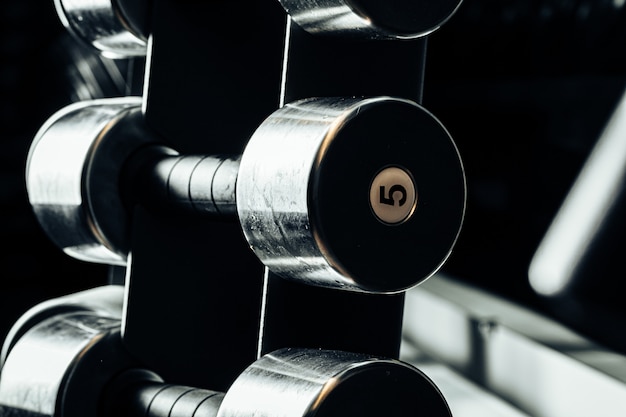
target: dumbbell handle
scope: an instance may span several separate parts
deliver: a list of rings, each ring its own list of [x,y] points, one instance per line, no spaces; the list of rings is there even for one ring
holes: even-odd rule
[[[179,155],[169,148],[159,145],[152,145],[140,149],[128,160],[122,173],[121,182],[125,196],[124,200],[139,203],[149,209],[162,210],[183,214],[194,213],[235,218],[237,210],[235,192],[240,156]]]
[[[167,384],[153,372],[142,369],[131,369],[122,373],[109,383],[100,400],[100,416],[107,417],[238,417],[255,415],[262,416],[312,416],[325,417],[343,415],[411,417],[419,414],[434,417],[451,417],[447,403],[433,382],[425,375],[411,365],[395,360],[371,357],[350,352],[288,348],[275,351],[260,358],[243,371],[232,384],[226,393],[180,385]]]
[[[28,197],[39,220],[61,249],[82,260],[124,264],[130,249],[128,235],[129,212],[138,202],[150,211],[168,210],[183,215],[192,212],[216,215],[239,221],[245,238],[257,257],[275,274],[308,284],[370,293],[393,293],[406,290],[433,275],[447,259],[459,233],[465,206],[465,184],[462,164],[450,135],[434,116],[414,102],[386,96],[369,98],[312,98],[289,103],[267,117],[251,137],[240,157],[196,155],[181,156],[153,135],[145,124],[137,100],[101,101],[69,107],[51,118],[39,131],[30,150],[27,171]]]
[[[150,371],[139,369],[132,369],[121,374],[109,384],[109,388],[104,392],[101,402],[101,413],[103,417],[216,417],[225,394],[220,392],[181,385],[169,384],[165,383],[157,376]]]
[[[115,401],[116,412],[104,414],[105,417],[215,417],[224,394],[211,391],[183,386],[153,383],[144,383],[132,387],[127,396],[133,396],[134,401],[127,403],[122,403],[119,398],[110,398]],[[8,406],[0,405],[0,417],[48,417],[43,414]]]

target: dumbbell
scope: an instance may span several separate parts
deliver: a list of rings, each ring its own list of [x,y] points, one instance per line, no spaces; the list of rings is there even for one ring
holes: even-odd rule
[[[110,384],[111,388],[104,394],[103,403],[109,405],[104,409],[103,416],[147,417],[241,417],[246,416],[281,417],[314,416],[318,417],[345,416],[382,416],[405,417],[423,415],[434,417],[450,417],[451,413],[444,398],[434,383],[424,374],[409,364],[396,360],[340,351],[284,348],[267,354],[254,362],[241,373],[225,393],[185,386],[165,384],[153,373],[138,369],[134,369],[122,374]]]
[[[415,39],[429,34],[436,30],[452,16],[461,4],[461,0],[398,0],[381,2],[377,0],[327,0],[312,2],[304,0],[280,0],[281,4],[295,22],[308,32],[316,34],[367,39]]]
[[[394,359],[334,350],[283,348],[264,355],[249,365],[224,392],[166,383],[160,376],[145,368],[125,351],[120,337],[122,288],[115,286],[104,286],[47,301],[30,309],[13,328],[3,347],[2,370],[0,377],[0,415],[30,417],[141,417],[228,417],[253,415],[269,417],[326,416],[347,415],[399,417],[425,415],[436,417],[451,415],[447,404],[436,385],[423,373],[411,365]]]
[[[400,0],[381,2],[377,0],[328,0],[312,2],[303,0],[278,0],[296,24],[313,34],[330,35],[366,39],[413,39],[425,36],[433,32],[450,19],[459,7],[463,0]],[[123,58],[146,55],[150,10],[150,2],[143,0],[55,0],[56,11],[65,28],[79,40],[95,48],[108,58]]]
[[[72,105],[52,116],[37,134],[29,152],[26,177],[30,202],[44,230],[66,253],[83,260],[124,265],[128,249],[127,226],[129,220],[128,207],[137,202],[149,208],[175,214],[191,213],[238,220],[251,249],[270,270],[281,276],[314,285],[364,292],[393,293],[408,289],[434,274],[448,257],[461,227],[465,205],[465,181],[461,160],[449,133],[431,113],[412,101],[390,97],[365,98],[311,98],[287,104],[266,118],[249,140],[241,156],[181,155],[158,141],[142,123],[140,104],[137,99],[108,99]]]

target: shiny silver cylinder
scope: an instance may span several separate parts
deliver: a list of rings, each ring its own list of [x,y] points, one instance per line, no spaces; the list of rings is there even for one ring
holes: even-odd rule
[[[113,59],[119,59],[146,55],[147,49],[146,41],[130,31],[130,25],[124,21],[123,14],[117,9],[114,1],[110,0],[55,0],[56,11],[61,21],[68,31],[79,40],[92,46],[101,52],[103,56]]]
[[[12,410],[13,415],[33,415],[55,417],[77,417],[97,415],[99,397],[106,383],[120,372],[132,366],[132,361],[122,347],[120,333],[120,312],[104,309],[86,307],[81,303],[93,296],[113,304],[123,299],[123,289],[116,285],[90,290],[90,294],[67,297],[54,304],[43,305],[25,316],[30,319],[17,324],[12,330],[13,338],[9,338],[5,343],[6,356],[3,361],[0,377],[0,404],[7,410]]]
[[[239,165],[239,156],[180,155],[167,146],[156,145],[139,149],[126,163],[120,186],[127,197],[128,206],[137,203],[154,212],[158,212],[168,215],[196,215],[235,219],[236,210],[235,189]]]
[[[344,37],[351,37],[371,39],[413,39],[425,36],[436,30],[448,20],[456,11],[463,0],[318,0],[314,1],[300,0],[279,0],[294,22],[309,32],[316,35],[336,35]]]
[[[437,119],[414,102],[390,97],[371,98],[312,98],[288,104],[268,117],[252,136],[242,156],[236,190],[237,210],[243,231],[253,251],[271,271],[283,277],[314,285],[364,292],[381,293],[399,292],[418,284],[438,270],[450,254],[461,227],[465,205],[465,182],[463,169],[458,152],[449,134]],[[378,209],[387,204],[394,209],[392,214]]]
[[[32,327],[55,315],[82,311],[102,317],[107,317],[121,320],[124,296],[124,287],[115,285],[108,285],[90,289],[45,301],[32,307],[15,322],[8,332],[4,340],[0,354],[0,369],[4,366],[9,353],[24,334]]]
[[[438,417],[451,417],[447,403],[435,384],[419,370],[403,362],[391,359],[372,357],[348,352],[308,349],[282,349],[263,356],[242,372],[226,393],[219,410],[217,417],[245,417],[249,416],[264,417],[325,417],[348,416],[373,417],[415,417],[419,416]]]
[[[51,116],[36,134],[29,151],[26,168],[26,184],[29,201],[35,215],[43,229],[55,244],[67,254],[77,259],[90,262],[118,265],[125,265],[127,253],[127,212],[120,195],[118,182],[123,164],[127,158],[147,137],[115,134],[119,123],[131,114],[140,115],[141,98],[137,97],[128,97],[80,102],[70,105]]]
[[[154,168],[163,179],[164,186],[167,196],[161,205],[167,205],[174,206],[180,209],[205,215],[235,217],[236,211],[236,199],[235,190],[239,164],[239,157],[200,155],[188,155],[184,156],[173,157],[159,161]]]

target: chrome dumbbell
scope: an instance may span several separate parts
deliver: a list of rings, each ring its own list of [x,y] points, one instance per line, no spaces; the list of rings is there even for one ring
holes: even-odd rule
[[[13,327],[2,348],[2,372],[0,376],[0,416],[73,417],[98,415],[104,417],[123,416],[182,417],[205,416],[231,417],[252,415],[274,417],[355,415],[376,416],[383,414],[391,416],[450,416],[448,405],[435,384],[424,374],[411,365],[398,360],[347,352],[312,349],[280,349],[265,355],[250,364],[234,381],[225,393],[166,383],[156,374],[144,368],[125,351],[120,335],[123,288],[116,286],[105,286],[47,301],[32,308]]]
[[[261,357],[243,371],[225,393],[184,386],[164,384],[155,374],[141,370],[132,370],[123,374],[111,383],[112,389],[105,393],[104,402],[108,404],[103,416],[200,417],[241,417],[254,415],[263,417],[306,416],[327,417],[343,415],[408,417],[422,415],[437,417],[451,417],[447,403],[434,383],[424,374],[409,364],[396,360],[340,351],[286,348],[277,350]]]
[[[233,157],[181,155],[159,144],[141,125],[141,112],[135,99],[113,99],[71,106],[53,117],[37,134],[30,151],[27,169],[27,187],[34,212],[52,239],[69,254],[87,261],[124,264],[128,249],[126,240],[127,208],[133,198],[153,209],[236,217],[252,250],[267,267],[278,275],[315,285],[367,292],[395,293],[416,285],[436,272],[449,255],[460,230],[465,206],[465,183],[461,161],[449,133],[435,117],[412,101],[388,97],[368,98],[313,98],[290,103],[270,115],[251,137],[242,155]]]
[[[461,4],[461,0],[447,0],[434,2],[429,0],[404,0],[389,2],[383,2],[375,0],[325,0],[313,2],[302,0],[279,0],[291,17],[293,21],[310,33],[326,35],[338,35],[344,37],[356,37],[370,39],[415,39],[426,35],[436,30],[452,16]]]
[[[101,388],[118,373],[137,364],[126,352],[120,339],[120,323],[122,312],[123,286],[105,286],[46,301],[31,308],[11,328],[2,347],[0,382],[0,416],[38,417],[49,416],[96,416]]]
[[[144,368],[125,351],[120,335],[123,289],[116,286],[105,286],[47,301],[32,308],[13,327],[3,347],[0,381],[0,416],[103,417],[124,416],[181,417],[208,416],[229,417],[253,415],[269,417],[290,416],[325,416],[348,415],[377,416],[383,414],[396,417],[424,415],[447,417],[451,415],[445,400],[434,383],[424,374],[411,365],[398,360],[347,352],[312,349],[280,349],[264,355],[251,364],[234,380],[225,393],[167,383],[153,372]]]
[[[312,3],[304,0],[278,0],[294,22],[312,34],[333,35],[371,39],[413,39],[425,36],[436,30],[453,16],[463,0],[443,0],[435,2],[428,0],[408,0],[389,2],[381,2],[374,0],[325,0]],[[111,58],[120,58],[146,55],[147,27],[147,16],[151,15],[148,1],[102,0],[54,0],[58,16],[66,28],[81,41],[91,45]]]

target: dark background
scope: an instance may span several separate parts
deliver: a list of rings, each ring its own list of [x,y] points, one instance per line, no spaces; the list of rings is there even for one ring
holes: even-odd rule
[[[529,261],[624,89],[626,78],[626,13],[617,1],[554,0],[532,1],[465,0],[456,15],[429,39],[423,104],[441,120],[455,139],[464,161],[468,180],[468,204],[465,224],[455,250],[443,270],[461,280],[550,315],[605,345],[626,352],[625,336],[626,310],[622,305],[624,272],[619,260],[624,243],[623,225],[601,249],[602,256],[593,259],[579,289],[563,299],[545,299],[534,294],[527,281]],[[143,61],[107,61],[71,39],[56,16],[52,1],[30,0],[5,0],[0,8],[0,219],[2,273],[0,277],[0,336],[4,333],[27,308],[43,300],[108,283],[108,270],[105,266],[88,264],[67,257],[48,240],[32,215],[24,187],[24,170],[29,143],[48,116],[69,103],[82,99],[141,93]],[[98,84],[86,82],[86,75],[94,75]],[[115,75],[122,73],[125,83],[117,83]]]

